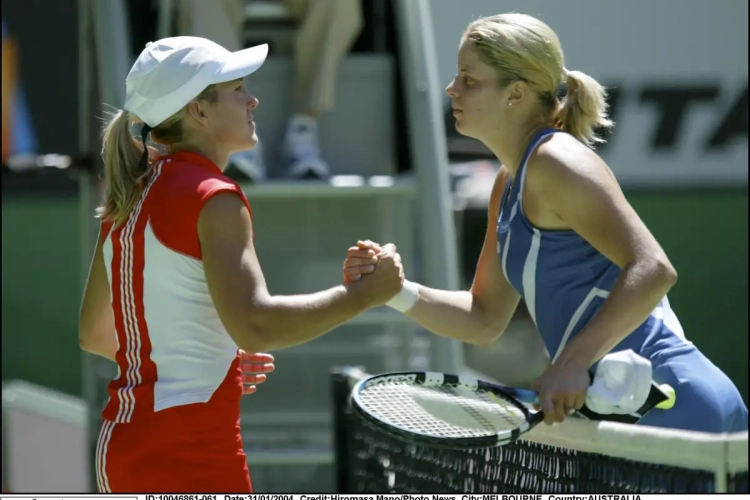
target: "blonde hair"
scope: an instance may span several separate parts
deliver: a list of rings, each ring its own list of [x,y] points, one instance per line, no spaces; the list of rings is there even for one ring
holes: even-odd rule
[[[144,146],[140,138],[136,139],[130,132],[130,126],[144,123],[138,117],[124,110],[118,110],[104,125],[102,133],[102,156],[104,164],[105,184],[105,199],[103,204],[95,210],[97,217],[110,221],[116,226],[125,221],[142,195],[143,190],[152,175],[151,165],[144,171],[141,167],[141,158],[144,152]],[[153,142],[166,145],[185,141],[183,123],[186,113],[187,105],[151,130],[151,135]],[[218,99],[218,93],[214,84],[205,89],[195,100],[204,100],[214,104]],[[150,152],[155,151],[149,146]]]
[[[551,28],[536,18],[524,14],[511,13],[482,18],[470,23],[464,33],[463,38],[471,41],[483,61],[497,70],[500,76],[500,84],[504,86],[514,81],[522,80],[539,95],[544,120],[551,119],[555,124],[590,147],[605,141],[596,135],[597,129],[610,129],[614,124],[608,117],[607,95],[605,89],[593,78],[579,71],[567,71],[564,66],[564,56],[559,39]],[[557,94],[563,83],[568,85],[567,95],[560,104]]]

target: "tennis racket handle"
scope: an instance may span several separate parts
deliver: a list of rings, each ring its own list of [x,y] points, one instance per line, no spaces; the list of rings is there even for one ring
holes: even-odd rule
[[[523,403],[531,405],[536,405],[540,404],[539,395],[536,391],[524,389],[514,388],[509,392],[518,400]],[[661,402],[655,406],[655,408],[662,409],[669,409],[674,406],[676,399],[675,390],[670,386],[666,384],[662,384],[659,388],[667,396],[666,400]]]
[[[539,395],[536,391],[524,389],[514,388],[512,392],[516,399],[523,403],[533,405],[539,404]]]

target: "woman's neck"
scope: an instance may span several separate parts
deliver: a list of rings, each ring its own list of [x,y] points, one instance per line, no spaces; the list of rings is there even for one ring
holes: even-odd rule
[[[193,152],[205,157],[212,161],[217,167],[223,171],[225,170],[228,163],[229,155],[228,153],[220,151],[212,142],[206,141],[203,145],[195,141],[190,143],[186,142],[173,144],[166,147],[170,155],[182,151]]]
[[[495,155],[498,159],[509,171],[512,177],[515,177],[521,163],[524,154],[533,137],[546,127],[543,125],[537,125],[532,127],[511,127],[507,130],[501,133],[494,134],[491,138],[483,142]]]

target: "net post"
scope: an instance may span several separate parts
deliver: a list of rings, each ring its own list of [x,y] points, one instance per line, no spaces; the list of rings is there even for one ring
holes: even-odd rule
[[[727,493],[727,475],[726,464],[722,462],[723,463],[718,464],[717,468],[715,471],[715,486],[714,493]]]
[[[348,401],[350,390],[348,368],[335,366],[331,370],[332,412],[334,464],[333,462],[335,491],[339,493],[349,493],[349,470],[348,466],[349,458],[348,454],[349,446],[348,439],[349,439],[347,422],[348,418]]]
[[[728,443],[725,441],[724,446],[723,460],[718,461],[715,471],[714,488],[714,493],[727,493],[728,478],[729,470],[728,462],[729,458],[728,447]]]

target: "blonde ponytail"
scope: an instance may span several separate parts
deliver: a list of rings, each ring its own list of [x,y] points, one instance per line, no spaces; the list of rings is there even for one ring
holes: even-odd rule
[[[597,131],[602,131],[610,128],[615,124],[608,118],[608,106],[606,100],[607,95],[605,89],[593,78],[579,71],[567,72],[567,81],[568,91],[558,117],[564,131],[575,137],[591,148],[598,143],[603,143],[604,139],[597,135]]]
[[[143,127],[143,122],[134,115],[122,110],[113,115],[105,125],[102,133],[103,145],[102,154],[105,166],[105,201],[96,211],[98,217],[111,221],[117,226],[125,221],[140,198],[152,171],[150,165],[145,171],[141,166],[141,160],[144,150],[144,144],[130,133],[130,126],[137,123]],[[161,153],[154,145],[169,146],[186,140],[183,122],[188,107],[184,107],[152,129],[150,135],[153,144],[148,146],[150,153],[157,155]],[[204,100],[213,104],[217,103],[219,98],[217,86],[213,84],[205,88],[194,100]]]
[[[128,112],[123,110],[116,113],[104,127],[102,135],[103,143],[102,155],[104,160],[105,178],[105,201],[97,210],[97,216],[103,219],[111,221],[116,226],[124,222],[141,196],[143,187],[143,182],[148,173],[141,170],[140,165],[140,160],[144,150],[143,144],[137,142],[130,132],[130,121]]]

